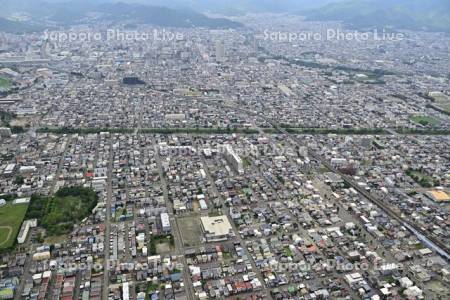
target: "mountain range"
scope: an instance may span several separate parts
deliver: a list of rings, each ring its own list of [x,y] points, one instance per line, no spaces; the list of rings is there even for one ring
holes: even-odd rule
[[[135,3],[130,3],[96,0],[91,1],[83,0],[73,0],[68,2],[33,0],[24,0],[20,1],[10,0],[0,0],[0,5],[2,9],[0,12],[0,31],[13,32],[17,33],[21,32],[38,31],[44,26],[38,26],[35,24],[53,24],[56,26],[80,24],[84,22],[87,16],[103,21],[117,23],[148,24],[167,27],[203,27],[216,29],[217,28],[236,28],[242,26],[240,23],[234,22],[224,18],[212,18],[190,9],[172,8]],[[17,16],[26,17],[26,20],[11,20],[11,16]]]
[[[0,31],[17,33],[24,32],[29,32],[38,31],[42,30],[42,27],[41,27],[24,22],[12,21],[5,18],[0,17]]]
[[[237,14],[252,13],[264,13],[262,12],[279,13],[294,12],[303,9],[307,9],[316,8],[339,0],[171,0],[170,2],[166,0],[121,0],[124,1],[135,2],[166,6],[177,8],[189,8],[201,11],[207,11],[227,14],[233,12]],[[99,0],[102,1],[109,1],[107,0]]]
[[[39,25],[52,23],[56,26],[79,24],[83,23],[88,15],[102,21],[122,23],[147,24],[170,27],[236,28],[243,25],[225,18],[215,18],[209,17],[202,12],[217,13],[227,15],[241,15],[247,13],[259,13],[263,12],[300,14],[310,21],[341,21],[348,26],[357,29],[364,29],[372,27],[450,32],[450,0],[169,0],[19,0],[0,0],[0,31],[21,32],[41,29]],[[17,15],[30,17],[28,21],[17,21],[10,18]]]
[[[317,9],[308,10],[304,10],[298,13],[306,16],[307,20],[322,21],[341,21],[350,26],[358,29],[372,27],[391,27],[399,29],[438,31],[450,32],[450,0],[349,0],[346,1],[329,4]]]
[[[306,16],[307,20],[320,21],[342,21],[347,25],[355,28],[380,27],[385,28],[390,27],[401,29],[438,31],[450,32],[450,0],[173,0],[169,1],[165,0],[121,0],[126,1],[148,3],[176,8],[190,8],[200,11],[207,11],[233,15],[256,12],[287,13],[294,13]],[[113,0],[97,0],[101,1],[115,1]]]

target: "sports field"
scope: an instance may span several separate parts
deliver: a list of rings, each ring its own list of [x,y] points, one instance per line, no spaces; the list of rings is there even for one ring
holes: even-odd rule
[[[424,126],[430,125],[433,126],[439,125],[439,120],[429,116],[424,116],[420,115],[418,116],[414,116],[410,118],[413,122],[420,124]]]
[[[16,238],[19,231],[27,210],[28,204],[13,205],[10,203],[8,203],[4,206],[0,207],[0,250],[9,248],[13,246]]]
[[[0,76],[0,88],[9,88],[11,87],[11,83],[8,79],[2,78]]]

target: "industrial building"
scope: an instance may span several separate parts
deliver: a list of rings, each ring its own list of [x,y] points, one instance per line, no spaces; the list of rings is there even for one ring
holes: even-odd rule
[[[33,173],[37,171],[37,168],[34,166],[21,166],[19,170],[20,174],[28,174]]]
[[[4,170],[3,175],[7,177],[9,177],[13,175],[16,167],[16,164],[8,164]]]
[[[221,216],[213,217],[205,216],[201,218],[202,230],[203,230],[205,237],[208,242],[213,242],[226,240],[229,238],[234,236],[233,230],[231,224],[226,216]]]
[[[186,119],[186,118],[185,114],[181,113],[174,113],[170,114],[166,114],[165,117],[166,120],[176,120],[181,121]]]
[[[440,202],[448,202],[450,201],[450,197],[445,191],[441,190],[435,190],[427,192],[427,194],[433,201]]]
[[[27,197],[23,198],[19,198],[12,201],[13,205],[27,204],[30,203],[31,198],[30,197]]]

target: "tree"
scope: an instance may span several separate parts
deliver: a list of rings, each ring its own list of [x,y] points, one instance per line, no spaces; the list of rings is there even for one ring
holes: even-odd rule
[[[25,184],[24,183],[25,181],[23,177],[19,175],[19,176],[16,177],[14,181],[14,184],[19,185]]]

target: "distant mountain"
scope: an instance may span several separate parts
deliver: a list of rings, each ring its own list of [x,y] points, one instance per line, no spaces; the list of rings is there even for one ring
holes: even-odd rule
[[[210,18],[203,14],[187,9],[178,9],[147,5],[117,2],[106,0],[96,0],[92,1],[84,0],[72,0],[69,2],[34,0],[0,0],[0,17],[6,18],[15,15],[24,15],[30,17],[31,21],[45,23],[52,22],[61,25],[65,25],[80,24],[85,22],[87,17],[91,17],[95,15],[97,19],[104,21],[133,23],[136,24],[149,24],[158,26],[173,27],[196,27],[219,28],[236,28],[242,26],[241,24],[224,18]],[[30,23],[24,22],[10,23],[5,19],[0,25],[0,31],[5,31],[14,32],[15,26],[30,26]]]
[[[92,0],[98,3],[114,3],[119,2],[167,7],[177,9],[186,9],[200,11],[204,11],[234,15],[237,14],[244,14],[250,12],[270,12],[277,13],[294,12],[303,9],[309,9],[319,7],[326,4],[343,0]],[[46,0],[53,2],[62,2],[67,0]],[[81,2],[86,0],[77,0]]]
[[[342,0],[171,0],[169,4],[164,0],[127,0],[130,1],[136,1],[160,5],[170,5],[173,7],[190,7],[197,10],[221,12],[232,11],[238,11],[243,13],[252,12],[270,12],[275,13],[294,12],[301,9],[318,7],[322,5]]]
[[[200,13],[186,9],[176,9],[164,7],[143,5],[139,4],[113,3],[98,5],[95,11],[104,14],[104,18],[108,20],[125,22],[130,20],[135,23],[150,24],[161,26],[180,27],[197,27],[220,28],[234,28],[242,26],[242,25],[224,18],[210,18]]]
[[[22,0],[18,1],[10,0],[0,0],[0,17],[10,17],[11,15],[20,13],[21,14],[32,15],[37,18],[46,16],[52,13],[55,9],[54,4],[50,4],[46,2],[39,0]]]
[[[308,20],[321,21],[342,21],[349,25],[357,28],[378,27],[386,27],[390,26],[401,29],[440,31],[450,32],[450,0],[349,0],[342,2],[329,4],[320,8],[301,12]]]
[[[26,33],[35,32],[43,30],[43,27],[35,25],[33,25],[27,22],[12,21],[5,18],[0,17],[0,31],[19,34],[22,33]]]

